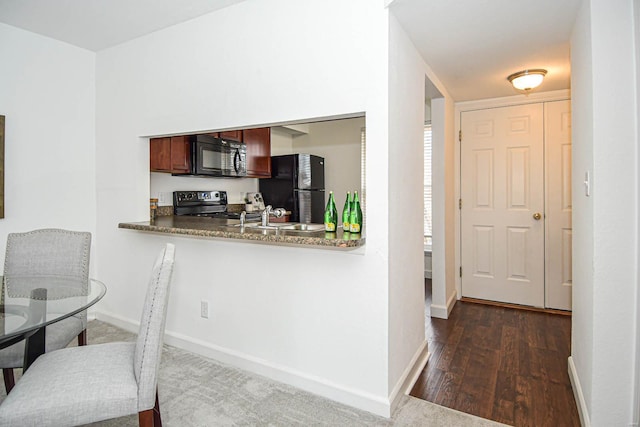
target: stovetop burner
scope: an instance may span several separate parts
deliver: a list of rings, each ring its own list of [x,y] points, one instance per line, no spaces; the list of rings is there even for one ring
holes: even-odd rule
[[[227,212],[227,195],[225,191],[177,191],[173,193],[174,199],[174,214],[180,216],[184,215],[191,216],[197,216],[227,219],[240,219],[240,212]],[[254,221],[260,219],[260,212],[247,212],[245,217],[247,221]]]

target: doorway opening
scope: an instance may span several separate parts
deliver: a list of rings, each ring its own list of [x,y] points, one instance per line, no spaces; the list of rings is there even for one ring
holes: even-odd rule
[[[424,242],[425,278],[430,278],[432,285],[432,296],[428,310],[431,317],[446,318],[456,298],[453,280],[449,280],[449,287],[447,291],[447,263],[445,253],[445,241],[447,233],[452,233],[444,228],[449,208],[446,201],[452,197],[446,194],[446,174],[453,166],[452,156],[447,156],[446,131],[446,111],[445,98],[430,79],[425,76],[425,174],[424,178],[425,184],[425,209]]]

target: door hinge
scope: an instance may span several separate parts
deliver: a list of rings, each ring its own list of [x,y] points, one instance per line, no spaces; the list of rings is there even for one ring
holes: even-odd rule
[[[459,208],[461,211],[462,207],[462,199],[459,199]]]
[[[463,131],[459,130],[459,142],[463,141],[462,140],[462,132]]]
[[[459,271],[459,277],[462,277],[463,273],[462,266],[460,266]]]

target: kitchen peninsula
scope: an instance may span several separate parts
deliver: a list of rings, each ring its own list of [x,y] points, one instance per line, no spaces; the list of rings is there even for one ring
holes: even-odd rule
[[[343,233],[341,229],[334,233],[326,233],[322,230],[316,231],[308,231],[276,229],[262,229],[255,227],[241,227],[238,220],[230,220],[202,217],[166,215],[168,216],[159,216],[152,222],[148,221],[120,223],[119,228],[148,232],[208,238],[232,239],[256,243],[262,243],[274,245],[288,245],[303,246],[320,248],[353,249],[363,246],[365,242],[365,238],[359,234]]]

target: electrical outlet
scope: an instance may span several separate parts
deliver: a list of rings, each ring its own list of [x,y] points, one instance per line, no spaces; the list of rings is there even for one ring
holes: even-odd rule
[[[162,206],[166,205],[169,201],[169,193],[165,192],[159,192],[158,195],[158,202],[160,206]]]
[[[203,301],[205,300],[201,301],[201,317],[204,318],[208,318],[209,316],[209,305],[208,301]]]

